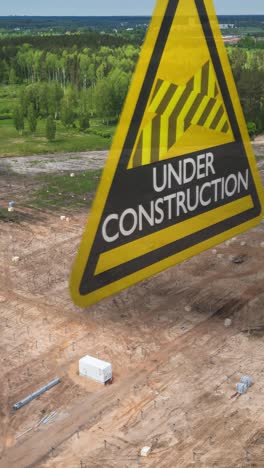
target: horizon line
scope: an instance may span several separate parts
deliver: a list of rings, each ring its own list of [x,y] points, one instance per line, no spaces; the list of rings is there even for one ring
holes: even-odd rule
[[[124,18],[122,17],[131,18],[151,18],[152,16],[151,14],[147,15],[128,15],[124,14],[116,15],[51,15],[41,15],[27,14],[23,14],[15,15],[17,14],[1,15],[0,13],[0,18],[46,18],[50,17],[57,18]],[[264,16],[264,13],[245,14],[231,13],[218,13],[217,16],[238,16],[242,17],[255,16]]]

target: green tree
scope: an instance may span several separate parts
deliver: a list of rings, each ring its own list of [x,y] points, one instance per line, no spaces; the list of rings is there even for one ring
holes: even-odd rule
[[[24,112],[21,106],[22,105],[16,105],[13,112],[13,121],[16,129],[21,135],[24,129]]]
[[[90,123],[88,111],[84,110],[80,112],[79,117],[79,125],[80,131],[85,131],[89,129],[90,127]]]
[[[87,90],[83,91],[82,92],[80,96],[81,102],[83,102],[85,106],[85,109],[89,109],[89,112],[90,116],[93,116],[95,112],[95,108],[94,89],[93,87],[89,87]]]
[[[120,69],[116,68],[118,69],[113,70],[109,76],[110,81],[111,79],[113,89],[114,97],[113,95],[114,102],[113,102],[115,113],[118,117],[119,116],[122,110],[127,94],[131,77],[132,76],[128,73],[124,72]]]
[[[244,70],[247,63],[247,54],[245,50],[244,49],[236,48],[232,48],[230,51],[230,59],[235,79],[237,81],[239,80],[242,72]]]
[[[60,112],[61,120],[62,124],[67,128],[73,126],[76,116],[76,115],[72,107],[68,101],[69,100],[64,100],[62,103]]]
[[[55,119],[56,120],[57,120],[59,112],[62,99],[64,95],[64,92],[59,83],[55,82],[48,84],[48,106],[49,114],[53,115]]]
[[[9,73],[9,84],[12,85],[16,84],[18,80],[17,77],[15,69],[12,66]]]
[[[33,104],[31,103],[28,108],[27,117],[28,122],[29,126],[30,132],[34,134],[36,132],[37,124],[37,118],[35,109]]]
[[[24,116],[27,116],[28,112],[28,110],[32,104],[37,116],[39,115],[39,98],[40,84],[38,83],[32,83],[25,88],[21,94],[21,104],[23,108],[24,112]]]
[[[41,85],[40,83],[39,94],[39,113],[40,117],[44,118],[48,116],[49,114],[49,85],[46,83],[42,83]]]
[[[247,122],[247,126],[250,137],[251,138],[253,138],[256,134],[257,127],[255,123],[253,122]]]
[[[49,141],[53,141],[55,140],[56,132],[56,123],[52,116],[48,116],[46,124],[46,137],[48,140]]]
[[[241,101],[246,118],[247,121],[256,122],[257,118],[260,114],[262,109],[262,102],[264,91],[264,73],[255,69],[250,70],[246,69],[241,72],[240,80],[238,82],[238,88]]]
[[[113,83],[111,79],[108,77],[98,81],[95,89],[94,98],[95,106],[97,115],[105,122],[108,124],[110,120],[115,118],[116,114],[116,110],[115,93]]]
[[[256,39],[250,36],[246,36],[239,41],[238,46],[240,48],[252,49],[256,47]]]

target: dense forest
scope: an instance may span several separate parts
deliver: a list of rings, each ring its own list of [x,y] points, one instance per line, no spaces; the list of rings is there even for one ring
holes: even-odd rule
[[[58,40],[54,48],[54,39],[46,38],[38,38],[40,47],[35,47],[31,44],[27,44],[8,46],[2,45],[0,49],[0,80],[2,84],[16,85],[19,92],[19,100],[13,110],[7,107],[0,118],[14,117],[14,121],[18,131],[22,131],[24,127],[24,119],[31,121],[46,118],[51,115],[55,120],[60,120],[67,128],[78,123],[81,130],[89,129],[89,119],[95,115],[105,122],[116,121],[121,111],[126,96],[131,78],[140,50],[140,46],[128,44],[126,40],[119,37],[103,36],[97,33],[90,33],[88,42],[86,37],[77,37],[76,43],[72,46],[73,36],[63,37],[64,48]],[[34,130],[37,124],[33,124],[29,126]],[[83,43],[87,43],[91,46],[82,47]],[[104,45],[111,43],[111,47]]]
[[[25,43],[25,36],[9,37],[0,38],[0,85],[9,85],[15,89],[13,102],[0,106],[0,120],[11,120],[18,132],[22,134],[26,124],[28,130],[34,135],[39,121],[46,120],[46,135],[49,140],[54,140],[56,132],[56,122],[60,121],[65,128],[75,128],[82,132],[88,131],[91,119],[97,118],[107,127],[110,123],[115,124],[120,114],[134,69],[139,56],[141,46],[137,37],[129,40],[125,34],[103,34],[99,32],[92,31],[82,34],[67,34],[54,36],[50,35],[28,36]],[[237,46],[228,47],[228,52],[251,136],[264,131],[264,42],[248,36],[239,42]]]
[[[228,52],[232,67],[241,102],[248,125],[249,132],[251,136],[264,131],[264,50],[262,49],[251,48],[247,49],[239,47],[239,43],[238,46],[228,48]]]

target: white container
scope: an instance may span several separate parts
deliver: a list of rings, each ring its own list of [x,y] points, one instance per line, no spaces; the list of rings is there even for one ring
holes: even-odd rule
[[[88,355],[79,360],[79,373],[80,375],[91,379],[97,382],[104,384],[112,380],[112,366],[111,364],[92,357]]]
[[[141,457],[148,457],[150,455],[151,451],[151,447],[145,446],[147,447],[143,447],[141,451]]]

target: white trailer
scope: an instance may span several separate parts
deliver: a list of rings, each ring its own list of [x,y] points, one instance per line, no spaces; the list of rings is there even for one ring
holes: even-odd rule
[[[79,373],[80,375],[91,379],[97,382],[104,384],[111,383],[112,381],[112,365],[88,355],[79,360]]]

